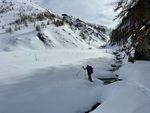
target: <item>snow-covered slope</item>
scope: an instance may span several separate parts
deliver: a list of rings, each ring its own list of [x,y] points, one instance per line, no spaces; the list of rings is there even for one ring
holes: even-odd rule
[[[3,51],[3,50],[8,51],[18,49],[39,49],[60,48],[84,48],[91,49],[98,48],[105,45],[106,43],[109,39],[109,34],[110,30],[108,28],[101,26],[101,27],[97,25],[93,25],[74,18],[74,20],[69,23],[65,20],[63,20],[63,17],[57,15],[49,11],[43,6],[32,0],[23,0],[19,1],[13,0],[2,0],[0,3],[1,10],[0,11],[0,50]]]
[[[7,25],[13,22],[17,19],[19,18],[20,14],[29,14],[41,12],[44,12],[45,10],[44,8],[40,7],[39,6],[37,3],[30,0],[1,0],[0,3],[0,14],[1,18],[0,19],[1,23],[0,24],[1,26],[6,25]]]
[[[122,80],[122,81],[114,83],[110,85],[106,85],[102,91],[101,89],[100,100],[103,103],[94,111],[90,113],[150,113],[150,78],[149,74],[150,72],[149,68],[150,66],[150,62],[144,61],[136,61],[135,63],[131,63],[127,62],[127,55],[123,61],[123,65],[119,70],[115,72]]]

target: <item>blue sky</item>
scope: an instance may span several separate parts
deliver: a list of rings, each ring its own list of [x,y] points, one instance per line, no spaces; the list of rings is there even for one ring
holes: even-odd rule
[[[64,13],[68,14],[86,21],[99,24],[102,25],[109,26],[107,27],[114,28],[116,26],[117,22],[118,21],[113,21],[114,17],[115,18],[116,13],[114,12],[113,11],[114,6],[115,7],[117,0],[83,0],[85,1],[81,0],[36,0],[40,2],[52,11],[60,15]]]

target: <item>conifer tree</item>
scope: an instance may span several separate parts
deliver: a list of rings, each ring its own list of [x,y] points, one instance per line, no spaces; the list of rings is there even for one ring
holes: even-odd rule
[[[117,42],[126,44],[128,38],[130,37],[132,42],[132,43],[125,48],[129,48],[128,49],[129,54],[132,52],[131,49],[135,50],[134,57],[135,60],[150,60],[150,0],[119,0],[118,3],[117,8],[116,6],[115,11],[117,11],[121,9],[120,13],[117,15],[115,19],[120,19],[120,23],[119,24],[115,30],[113,30],[111,40],[112,43],[116,43]],[[121,30],[122,34],[117,35]],[[119,37],[121,38],[118,38]]]

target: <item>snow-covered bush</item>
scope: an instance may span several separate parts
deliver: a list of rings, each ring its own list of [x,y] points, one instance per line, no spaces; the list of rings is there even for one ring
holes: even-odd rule
[[[36,31],[40,31],[41,29],[40,25],[37,25],[36,27]]]
[[[54,24],[58,27],[64,25],[64,22],[61,20],[57,20],[53,22],[55,23]]]
[[[6,28],[5,32],[10,33],[12,32],[12,28],[10,27],[8,28]]]
[[[42,28],[46,28],[46,24],[43,22],[42,21],[41,26]]]

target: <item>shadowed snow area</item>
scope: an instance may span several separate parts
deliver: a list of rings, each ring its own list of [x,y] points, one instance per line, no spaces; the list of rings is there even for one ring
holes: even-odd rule
[[[89,50],[83,50],[77,49],[79,50],[58,50],[42,51],[10,52],[6,52],[0,55],[1,59],[0,61],[3,66],[1,66],[1,75],[0,82],[1,80],[0,91],[0,112],[7,113],[34,113],[32,112],[41,113],[74,113],[78,112],[81,113],[89,110],[93,105],[99,101],[99,93],[102,87],[103,82],[95,78],[96,73],[102,70],[107,68],[111,68],[110,64],[113,60],[114,56],[110,54],[112,52],[108,49],[106,54],[106,50],[97,50],[93,51]],[[94,82],[92,83],[88,80],[86,74],[86,70],[81,70],[81,72],[77,75],[82,66],[88,64],[92,65],[94,68],[93,78]]]

